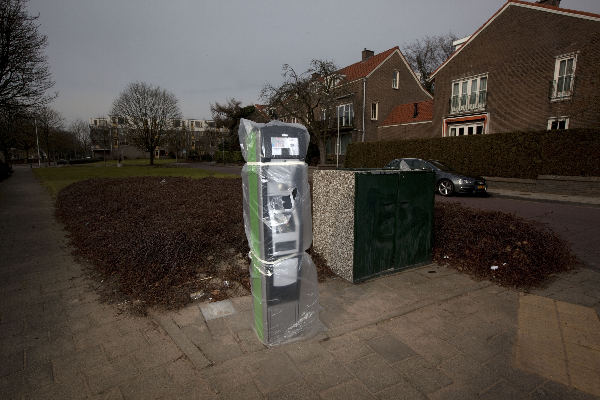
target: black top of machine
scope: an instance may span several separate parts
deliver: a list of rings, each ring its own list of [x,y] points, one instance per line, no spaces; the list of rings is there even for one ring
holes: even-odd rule
[[[296,126],[289,124],[280,124],[276,125],[266,125],[260,128],[260,145],[261,153],[260,157],[262,162],[267,162],[271,160],[285,159],[286,160],[299,160],[303,161],[305,159],[308,146],[308,137],[306,129],[301,126]]]

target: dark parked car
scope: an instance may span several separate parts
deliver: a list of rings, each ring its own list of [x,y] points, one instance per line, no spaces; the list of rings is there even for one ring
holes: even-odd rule
[[[384,168],[389,169],[397,169],[405,171],[416,170],[429,170],[435,172],[436,182],[435,190],[442,196],[449,196],[455,193],[487,194],[487,183],[483,177],[470,177],[457,173],[447,166],[440,162],[435,160],[424,160],[416,158],[403,158],[396,159],[387,164]]]

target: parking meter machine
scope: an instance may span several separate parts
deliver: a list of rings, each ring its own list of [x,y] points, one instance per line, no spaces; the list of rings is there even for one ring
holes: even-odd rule
[[[276,121],[266,124],[260,124],[242,119],[239,130],[240,145],[246,162],[242,172],[244,200],[244,223],[250,249],[250,270],[253,300],[254,328],[261,341],[269,345],[284,343],[304,337],[316,331],[320,325],[317,312],[318,302],[317,276],[315,267],[306,251],[310,246],[312,239],[312,224],[310,198],[308,182],[308,167],[304,161],[308,146],[309,136],[305,127],[297,124],[288,124]]]

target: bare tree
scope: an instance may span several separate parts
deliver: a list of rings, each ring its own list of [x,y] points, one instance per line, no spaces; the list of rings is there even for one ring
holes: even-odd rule
[[[123,117],[125,121],[124,125],[128,130],[129,137],[135,146],[144,151],[149,152],[150,158],[150,165],[154,165],[154,150],[161,145],[168,134],[171,120],[181,118],[181,113],[175,95],[159,87],[142,82],[136,82],[129,84],[113,103],[111,114],[114,116]]]
[[[0,0],[0,108],[5,109],[38,106],[47,104],[54,96],[48,96],[45,92],[54,85],[51,76],[44,51],[47,45],[47,39],[45,35],[39,33],[37,21],[39,16],[29,16],[25,5],[27,0]]]
[[[221,142],[224,134],[222,131],[223,128],[217,128],[216,125],[209,126],[205,131],[203,135],[203,139],[202,143],[206,145],[204,151],[212,155],[213,155],[218,146],[219,142]]]
[[[9,159],[9,149],[22,139],[18,137],[20,131],[16,127],[15,123],[36,107],[42,106],[50,102],[57,95],[47,95],[46,91],[54,85],[51,76],[44,51],[47,45],[47,37],[39,33],[37,22],[38,16],[29,16],[26,9],[26,0],[0,0],[0,152],[8,163]]]
[[[324,164],[326,153],[326,140],[331,131],[329,122],[336,119],[338,98],[342,93],[343,77],[337,74],[338,68],[332,61],[324,60],[312,60],[308,69],[302,73],[298,73],[288,64],[283,65],[282,69],[283,83],[278,86],[268,84],[262,89],[261,96],[280,117],[293,117],[307,128],[311,136],[311,140],[317,143],[320,154],[320,162]]]
[[[170,149],[174,151],[176,162],[178,162],[180,153],[184,150],[188,151],[189,146],[190,132],[187,128],[184,120],[179,122],[179,126],[171,126],[168,137],[169,137],[169,141]]]
[[[87,156],[89,154],[91,147],[90,131],[89,126],[86,122],[78,118],[69,125],[69,130],[72,134],[77,143],[77,149],[83,156]]]
[[[52,139],[52,135],[62,129],[63,123],[63,119],[60,113],[49,107],[45,106],[36,110],[34,114],[35,122],[38,128],[41,142],[45,152],[47,164],[49,167],[51,156],[56,161],[56,149],[51,146],[55,143]]]
[[[111,130],[109,124],[99,125],[100,126],[92,125],[89,126],[90,134],[90,139],[91,145],[98,149],[98,147],[102,149],[102,154],[105,165],[106,163],[107,149],[111,148],[112,139]]]
[[[425,36],[424,38],[415,40],[405,45],[402,51],[411,67],[419,77],[422,85],[427,90],[433,94],[433,83],[427,80],[432,73],[453,53],[454,49],[452,44],[457,38],[456,34],[451,33],[443,35]]]
[[[25,114],[19,117],[14,125],[15,133],[15,148],[16,148],[24,152],[26,160],[29,160],[32,153],[37,153],[33,151],[37,146],[37,140],[35,122],[34,118],[30,115]]]

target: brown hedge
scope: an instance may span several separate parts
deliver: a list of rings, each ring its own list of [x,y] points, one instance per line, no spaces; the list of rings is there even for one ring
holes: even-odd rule
[[[141,177],[134,178],[95,179],[74,183],[60,192],[57,199],[57,215],[68,231],[75,253],[91,263],[102,284],[98,289],[114,301],[128,300],[140,312],[147,306],[158,305],[175,308],[191,301],[190,293],[205,292],[204,300],[211,298],[215,300],[247,294],[249,290],[248,247],[243,225],[241,179],[195,179],[176,177]],[[551,231],[510,214],[470,209],[453,204],[436,204],[433,257],[437,263],[455,268],[481,279],[489,279],[502,285],[527,288],[539,285],[551,275],[575,267],[577,263],[567,244]],[[312,251],[320,280],[332,275],[322,257]]]
[[[242,179],[207,178],[197,179],[178,177],[96,178],[75,183],[59,192],[56,204],[56,214],[67,230],[76,255],[90,263],[103,286],[98,288],[108,301],[128,301],[136,307],[135,311],[144,311],[146,306],[160,305],[170,308],[176,308],[191,301],[190,293],[204,293],[203,301],[209,298],[216,300],[247,294],[250,289],[247,255],[249,251],[244,229],[243,216]],[[321,280],[331,275],[322,258],[313,252],[312,256]]]
[[[600,176],[600,129],[572,129],[574,130],[530,132],[515,132],[476,136],[471,136],[360,143],[353,143],[349,145],[345,163],[347,168],[381,168],[394,158],[411,157],[439,160],[451,166],[456,170],[469,175],[475,175],[535,179],[539,175],[588,176]]]
[[[435,220],[433,260],[440,265],[446,265],[480,279],[487,279],[504,286],[528,289],[542,285],[551,275],[577,268],[579,262],[568,244],[555,233],[546,227],[533,221],[529,221],[512,214],[495,211],[484,211],[462,206],[458,203],[436,203],[435,208]]]

